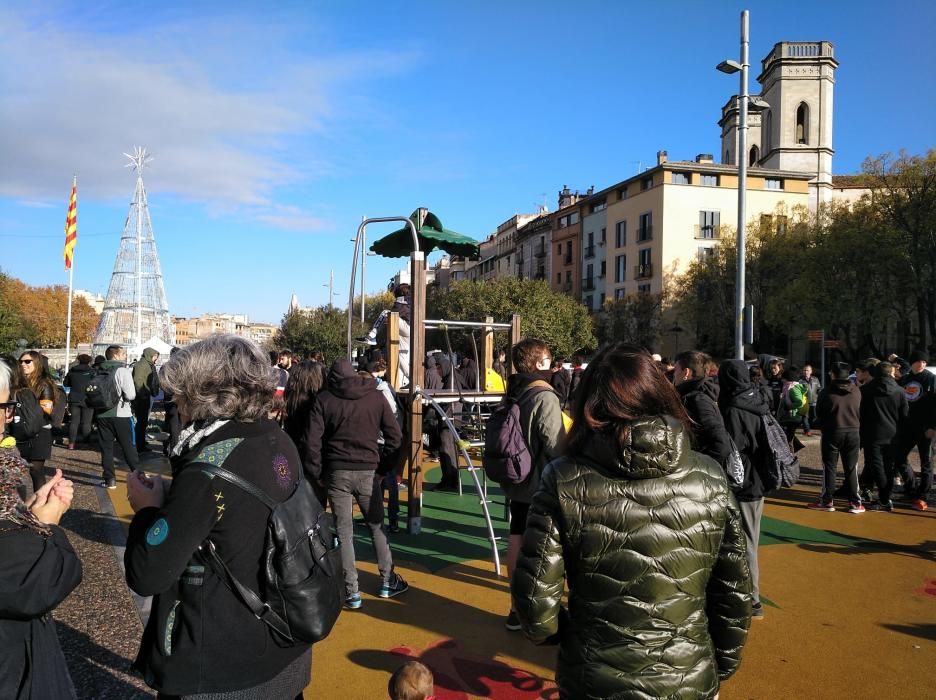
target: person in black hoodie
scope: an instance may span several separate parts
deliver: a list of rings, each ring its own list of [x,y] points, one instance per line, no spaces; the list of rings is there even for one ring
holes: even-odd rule
[[[936,375],[927,371],[928,355],[919,349],[910,354],[910,373],[903,376],[900,381],[909,405],[909,412],[905,421],[901,424],[898,439],[897,468],[902,472],[905,492],[911,497],[915,510],[924,511],[928,509],[927,495],[932,483],[933,475],[932,455],[934,440],[933,430],[936,426],[933,421],[934,405],[936,401]],[[912,468],[907,459],[915,446],[918,450],[920,458],[920,477],[915,489]]]
[[[693,449],[715,459],[720,465],[725,466],[732,451],[731,440],[725,428],[724,421],[718,407],[719,386],[715,380],[707,376],[706,367],[710,359],[708,355],[698,351],[691,350],[677,354],[673,371],[673,381],[684,406],[692,421],[693,437]]]
[[[904,392],[892,377],[893,367],[890,362],[883,362],[875,367],[875,377],[861,388],[860,423],[860,438],[864,453],[865,470],[876,483],[878,490],[877,501],[868,505],[867,510],[881,512],[893,512],[892,494],[894,482],[894,440],[898,433],[898,425],[908,416],[908,404]]]
[[[761,418],[770,412],[771,408],[761,391],[752,384],[748,366],[743,360],[726,360],[719,368],[719,389],[718,402],[726,428],[740,454],[744,469],[744,481],[734,492],[740,507],[746,543],[746,555],[751,575],[753,601],[752,616],[756,619],[765,617],[759,596],[758,544],[765,492],[761,471],[768,445]]]
[[[91,367],[92,357],[87,354],[80,354],[77,358],[77,364],[71,367],[64,380],[64,386],[70,389],[67,399],[70,417],[69,428],[69,439],[68,450],[76,449],[79,433],[82,441],[86,443],[91,433],[94,410],[85,405],[85,391],[95,374],[95,370]]]
[[[409,586],[394,570],[388,538],[383,525],[384,517],[382,493],[376,473],[380,456],[378,437],[383,433],[385,454],[393,454],[402,443],[402,433],[390,407],[372,377],[360,376],[346,359],[339,359],[332,365],[327,378],[327,388],[317,395],[309,420],[309,427],[306,437],[306,469],[315,480],[324,481],[336,519],[344,573],[346,594],[345,606],[351,609],[360,609],[362,602],[359,590],[353,539],[352,501],[357,502],[369,526],[381,577],[381,586],[377,593],[380,598],[390,598],[405,592]]]
[[[819,394],[817,409],[818,418],[822,425],[821,450],[824,472],[823,488],[819,501],[806,505],[809,509],[834,513],[834,496],[844,494],[849,503],[848,512],[858,514],[865,512],[858,490],[857,465],[860,447],[859,431],[860,421],[861,391],[849,379],[849,366],[844,363],[834,363],[829,373],[830,383]],[[844,476],[842,491],[837,492],[835,488],[837,463],[841,454]]]
[[[571,372],[567,370],[563,367],[564,361],[560,358],[553,360],[551,370],[552,374],[550,379],[550,383],[559,398],[562,409],[565,410],[569,404],[569,398],[571,379]]]

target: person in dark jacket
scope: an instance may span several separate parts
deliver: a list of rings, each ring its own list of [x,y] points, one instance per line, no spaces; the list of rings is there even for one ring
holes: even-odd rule
[[[19,367],[18,380],[13,392],[16,397],[22,392],[30,392],[38,403],[43,415],[44,423],[37,436],[21,439],[17,437],[17,447],[23,459],[30,463],[30,471],[34,492],[44,484],[47,477],[46,461],[52,457],[52,415],[54,407],[56,388],[49,375],[47,359],[41,354],[35,351],[26,351],[19,358]]]
[[[352,501],[357,502],[368,524],[382,582],[377,594],[380,598],[391,598],[408,590],[407,582],[394,571],[389,543],[385,529],[382,493],[376,472],[380,459],[378,439],[382,432],[385,452],[394,453],[402,442],[402,433],[390,407],[373,378],[358,375],[346,359],[338,359],[328,373],[327,388],[317,395],[306,436],[306,468],[312,478],[324,481],[337,523],[345,581],[346,607],[358,610],[363,603],[359,592],[353,538]]]
[[[511,581],[512,597],[525,634],[536,643],[559,642],[556,678],[561,699],[716,697],[721,683],[738,669],[751,618],[750,576],[746,562],[741,517],[720,465],[690,448],[688,417],[673,387],[643,349],[619,343],[600,351],[584,374],[566,455],[546,466],[532,503],[521,554]],[[568,609],[561,607],[565,578],[568,583]]]
[[[552,363],[550,383],[559,398],[561,408],[564,410],[568,407],[571,378],[571,372],[563,367],[563,359],[554,359]]]
[[[692,423],[693,449],[712,458],[724,467],[727,463],[733,448],[717,403],[719,388],[715,380],[707,376],[706,367],[710,359],[707,354],[692,350],[683,352],[676,356],[673,372],[673,382]]]
[[[146,443],[146,435],[153,398],[159,391],[159,381],[155,364],[158,360],[160,354],[155,349],[148,347],[143,350],[142,357],[133,364],[132,371],[134,386],[136,394],[132,404],[132,410],[136,421],[135,428],[135,445],[138,454],[154,451]]]
[[[571,407],[577,399],[579,386],[586,368],[584,355],[576,354],[573,358],[571,371],[567,404]]]
[[[293,495],[301,477],[300,459],[290,439],[268,416],[273,403],[275,379],[265,354],[247,339],[231,335],[218,335],[178,350],[163,367],[163,382],[176,399],[184,427],[171,458],[173,473],[171,486],[138,470],[127,478],[127,496],[135,514],[129,528],[124,561],[128,586],[141,596],[153,596],[151,611],[133,667],[162,696],[206,695],[215,698],[298,698],[310,680],[311,648],[307,643],[281,647],[273,633],[229,587],[226,577],[205,562],[198,550],[208,537],[237,581],[262,581],[269,507],[251,494],[201,468],[202,464],[221,467],[252,483],[277,504]]]
[[[762,470],[768,445],[763,426],[763,416],[772,411],[762,392],[752,384],[747,364],[740,360],[727,360],[719,367],[719,405],[727,430],[740,454],[744,470],[744,481],[734,492],[740,508],[746,544],[745,550],[752,581],[753,607],[752,617],[762,618],[764,613],[759,596],[759,576],[758,547],[765,492]]]
[[[860,422],[860,439],[864,454],[865,469],[869,479],[873,479],[878,489],[877,500],[867,506],[868,511],[893,512],[892,494],[894,482],[894,441],[898,433],[898,427],[908,414],[908,405],[905,394],[892,377],[893,367],[890,362],[882,362],[875,369],[875,377],[867,384],[861,387]]]
[[[71,367],[66,376],[63,385],[69,388],[67,400],[70,417],[69,428],[69,439],[68,450],[75,450],[79,437],[82,442],[87,442],[91,434],[94,411],[85,404],[85,390],[94,376],[95,372],[91,366],[92,358],[89,354],[79,354],[77,358],[77,364]]]
[[[911,371],[900,379],[900,385],[904,390],[909,406],[909,414],[900,427],[897,452],[897,468],[902,472],[905,493],[911,497],[914,509],[924,511],[928,509],[927,496],[932,484],[933,474],[932,456],[934,443],[934,425],[932,419],[936,405],[936,375],[927,371],[928,355],[920,350],[915,350],[909,357]],[[909,455],[915,447],[918,451],[920,459],[920,477],[914,486],[913,470],[908,461]]]
[[[835,512],[834,497],[843,493],[848,502],[848,513],[859,514],[865,512],[859,493],[857,468],[860,446],[860,424],[861,390],[849,380],[849,366],[844,363],[833,363],[829,373],[830,383],[818,394],[817,415],[823,427],[821,438],[821,452],[823,464],[823,488],[819,501],[806,505],[811,510]],[[845,476],[841,491],[836,491],[836,471],[840,455]]]
[[[51,613],[82,581],[82,565],[58,523],[73,501],[73,483],[63,478],[60,470],[24,503],[20,494],[30,476],[28,464],[20,457],[14,447],[0,447],[0,608],[0,697],[12,700],[76,698],[75,692],[59,642]],[[10,401],[12,369],[0,359],[0,440],[2,440],[7,421],[12,419],[15,401]]]
[[[459,487],[459,476],[457,462],[457,450],[453,433],[442,418],[436,415],[435,433],[433,444],[437,445],[439,461],[442,475],[439,483],[429,487],[427,490],[436,491],[457,491]],[[453,370],[451,360],[445,353],[437,352],[432,357],[435,362],[435,370],[438,374],[438,382],[426,382],[427,390],[446,392],[458,392],[462,390],[461,379],[458,372]],[[455,428],[461,428],[462,406],[460,400],[445,404],[446,415],[452,420]]]

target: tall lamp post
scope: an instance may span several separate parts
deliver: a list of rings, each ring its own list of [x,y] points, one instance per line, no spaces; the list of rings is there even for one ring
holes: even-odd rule
[[[745,238],[746,208],[748,104],[749,32],[749,10],[743,10],[741,14],[741,64],[732,60],[725,60],[718,64],[717,70],[729,74],[740,72],[740,90],[738,116],[738,145],[736,155],[738,166],[738,204],[736,290],[735,315],[735,358],[744,360],[743,320],[745,301],[745,260],[746,242]]]

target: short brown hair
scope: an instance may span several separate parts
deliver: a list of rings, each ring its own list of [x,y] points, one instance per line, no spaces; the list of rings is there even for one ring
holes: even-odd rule
[[[542,360],[544,355],[549,353],[549,347],[544,341],[534,338],[525,338],[512,347],[511,358],[515,371],[522,373],[536,371],[538,363]]]
[[[675,359],[675,363],[686,369],[690,370],[694,378],[698,378],[705,377],[708,373],[708,367],[713,360],[710,356],[700,351],[692,350],[688,350],[678,354]]]
[[[391,677],[388,684],[388,694],[392,700],[424,700],[434,694],[434,680],[431,672],[423,663],[413,660],[407,662],[396,671]]]

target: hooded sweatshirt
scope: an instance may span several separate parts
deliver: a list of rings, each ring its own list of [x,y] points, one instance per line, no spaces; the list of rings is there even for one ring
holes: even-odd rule
[[[909,408],[905,393],[893,378],[888,376],[875,378],[860,388],[861,397],[860,412],[861,427],[860,428],[862,445],[879,444],[890,444],[897,434],[899,424],[907,417]]]
[[[90,365],[78,363],[71,368],[65,378],[63,385],[70,388],[68,396],[68,403],[81,406],[85,406],[85,391],[94,376],[95,371]]]
[[[714,459],[724,467],[732,450],[730,439],[725,427],[717,402],[719,387],[715,380],[708,377],[690,379],[680,384],[676,388],[693,423],[693,449]]]
[[[374,378],[359,376],[345,358],[335,362],[327,376],[327,388],[318,394],[310,416],[306,447],[306,469],[315,480],[321,479],[324,472],[332,470],[376,470],[379,462],[378,438],[382,432],[385,451],[392,452],[398,449],[402,440],[401,430],[388,403],[378,390]]]
[[[155,369],[154,358],[158,353],[155,349],[147,347],[143,352],[142,358],[133,365],[132,371],[134,386],[136,391],[137,399],[147,399],[153,394],[158,393],[158,388],[159,384]]]
[[[824,439],[831,435],[858,432],[860,427],[860,415],[861,393],[858,387],[853,384],[847,379],[833,379],[824,390],[820,392],[817,407],[817,415],[823,427],[822,435]]]
[[[740,488],[734,491],[738,501],[755,501],[763,498],[765,492],[760,471],[767,443],[762,424],[762,417],[770,412],[770,407],[759,389],[752,384],[747,364],[740,360],[729,360],[721,364],[719,371],[720,388],[718,402],[727,431],[733,440],[740,454],[745,471],[744,480]]]

